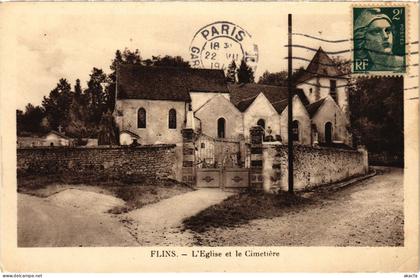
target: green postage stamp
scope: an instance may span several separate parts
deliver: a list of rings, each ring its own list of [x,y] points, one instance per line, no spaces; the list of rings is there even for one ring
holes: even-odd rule
[[[406,72],[406,60],[407,62],[406,50],[407,46],[406,41],[406,7],[402,6],[379,6],[377,7],[353,7],[353,73],[359,73],[364,74],[369,73],[402,74]]]

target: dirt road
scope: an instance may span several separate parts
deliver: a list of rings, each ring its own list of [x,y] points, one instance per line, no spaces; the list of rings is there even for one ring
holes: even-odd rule
[[[215,189],[205,189],[181,194],[127,213],[118,215],[107,213],[112,207],[124,205],[124,201],[113,196],[77,189],[67,189],[45,198],[36,197],[24,194],[18,194],[18,247],[53,247],[76,246],[107,246],[182,245],[192,245],[194,241],[193,236],[188,232],[182,230],[182,220],[193,215],[210,206],[219,203],[232,194]]]
[[[133,246],[138,245],[135,240],[123,226],[115,216],[104,212],[108,209],[118,204],[123,200],[97,193],[71,189],[73,190],[67,190],[47,198],[42,198],[31,196],[24,194],[18,194],[18,247],[44,247],[97,246]]]
[[[269,219],[258,219],[234,228],[213,228],[203,233],[195,233],[183,229],[182,220],[224,200],[232,194],[218,190],[199,190],[176,196],[125,214],[115,215],[106,213],[107,209],[124,204],[122,200],[108,195],[75,189],[69,189],[45,198],[36,197],[18,193],[18,246],[22,247],[98,246],[123,246],[166,245],[189,246],[197,244],[211,246],[251,245],[264,246],[399,246],[403,244],[403,174],[401,169],[392,169],[374,177],[334,192],[322,192],[311,197],[312,201],[302,206],[289,208],[282,216]]]
[[[314,201],[307,205],[290,210],[280,217],[254,220],[247,224],[234,228],[215,228],[200,234],[194,234],[201,244],[209,246],[233,245],[278,246],[402,246],[404,241],[403,228],[403,170],[390,168],[385,173],[379,173],[374,177],[342,189],[333,193],[323,193],[313,197]]]
[[[125,215],[125,224],[129,231],[137,240],[140,245],[145,246],[153,246],[157,245],[162,246],[192,246],[194,243],[194,237],[189,231],[185,231],[182,226],[182,221],[211,206],[219,203],[234,193],[222,191],[218,189],[203,188],[202,189],[175,196],[130,212]]]

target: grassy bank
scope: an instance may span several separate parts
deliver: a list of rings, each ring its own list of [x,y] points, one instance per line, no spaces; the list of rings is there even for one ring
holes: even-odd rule
[[[81,182],[77,180],[71,180],[58,176],[56,177],[40,177],[22,178],[18,179],[18,192],[44,198],[68,189],[76,189],[94,192],[102,194],[109,195],[119,198],[125,201],[124,205],[120,207],[114,207],[108,212],[116,214],[124,213],[174,196],[194,190],[184,184],[170,179],[151,179],[145,178],[114,180],[100,180],[88,182]]]

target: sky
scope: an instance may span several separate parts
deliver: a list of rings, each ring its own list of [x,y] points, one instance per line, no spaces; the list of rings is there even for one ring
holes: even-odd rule
[[[14,70],[16,104],[16,108],[23,109],[28,102],[37,105],[41,104],[42,98],[54,88],[60,78],[66,78],[73,86],[77,78],[81,79],[82,87],[86,87],[86,83],[93,67],[101,68],[106,72],[110,72],[109,66],[117,49],[138,49],[144,59],[159,55],[181,55],[185,60],[189,60],[189,47],[194,35],[201,27],[216,21],[229,21],[238,25],[247,31],[252,37],[253,42],[258,45],[259,59],[256,72],[257,78],[266,70],[273,72],[287,69],[287,47],[287,13],[293,13],[293,32],[308,34],[330,40],[347,39],[351,38],[351,10],[350,3],[303,3],[297,4],[268,2],[252,3],[224,3],[220,2],[204,3],[177,3],[161,2],[158,3],[9,3],[0,7],[0,25],[5,27],[0,31],[2,35],[4,66]],[[327,43],[294,35],[292,43],[317,48],[321,46],[324,50],[333,51],[349,49],[351,43]],[[315,52],[294,48],[293,56],[311,59]],[[307,62],[295,60],[293,67],[307,66]]]

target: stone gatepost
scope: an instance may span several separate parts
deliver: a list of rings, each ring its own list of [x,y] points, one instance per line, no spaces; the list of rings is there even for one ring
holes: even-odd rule
[[[367,148],[363,145],[358,145],[357,148],[358,152],[362,153],[363,157],[362,159],[363,161],[364,174],[367,174],[369,172],[368,157],[368,153]]]
[[[264,180],[263,175],[263,147],[262,143],[263,143],[264,130],[259,126],[255,126],[250,129],[251,147],[251,152],[250,175],[250,185],[252,189],[261,190],[263,189],[263,184]]]
[[[183,143],[183,147],[182,176],[182,181],[187,184],[193,186],[195,185],[195,166],[194,164],[195,160],[194,131],[192,128],[186,128],[182,130]]]

